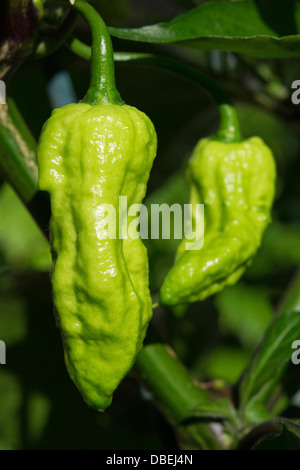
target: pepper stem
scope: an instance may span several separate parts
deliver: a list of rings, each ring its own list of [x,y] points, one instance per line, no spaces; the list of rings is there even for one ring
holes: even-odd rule
[[[219,140],[227,143],[240,142],[241,140],[239,121],[238,115],[236,109],[232,103],[228,102],[229,103],[219,103],[218,107],[220,116],[220,122],[219,129],[215,137]]]
[[[103,20],[96,10],[90,5],[84,1],[80,0],[70,0],[70,2],[76,10],[82,14],[88,23],[91,30],[92,38],[91,76],[90,86],[85,97],[82,101],[91,105],[100,104],[116,104],[121,105],[123,102],[116,88],[115,82],[114,65],[113,51],[111,39],[106,26]]]
[[[216,84],[213,80],[194,68],[176,60],[171,58],[147,53],[141,53],[123,52],[114,54],[114,60],[118,62],[127,62],[139,65],[147,65],[165,68],[181,75],[187,79],[189,79],[203,87],[214,99],[218,107],[220,119],[219,129],[213,137],[214,139],[229,143],[242,141],[240,131],[238,114],[227,93]],[[90,60],[91,56],[91,48],[75,38],[68,41],[72,51],[81,57]]]

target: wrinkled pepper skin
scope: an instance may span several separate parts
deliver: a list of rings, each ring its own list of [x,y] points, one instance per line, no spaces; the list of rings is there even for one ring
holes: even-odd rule
[[[141,349],[147,326],[152,314],[152,304],[148,284],[148,261],[146,249],[140,239],[103,239],[100,204],[112,204],[115,208],[118,221],[119,196],[127,196],[129,205],[142,202],[153,161],[156,154],[156,135],[153,124],[145,114],[130,106],[109,104],[93,105],[80,103],[71,104],[55,110],[43,127],[38,148],[39,188],[50,192],[52,217],[51,224],[53,265],[51,276],[56,320],[63,338],[65,361],[69,374],[90,406],[102,410],[111,404],[113,392],[133,365],[137,354]]]
[[[264,231],[271,219],[270,214],[274,197],[276,172],[274,159],[271,151],[259,137],[253,137],[242,142],[234,143],[226,143],[208,139],[203,139],[199,141],[188,163],[187,174],[191,187],[190,203],[204,204],[204,247],[196,251],[185,249],[185,240],[182,241],[178,248],[174,265],[170,270],[162,285],[160,295],[162,303],[170,306],[182,303],[190,303],[204,299],[230,285],[236,283],[250,264],[260,245]]]

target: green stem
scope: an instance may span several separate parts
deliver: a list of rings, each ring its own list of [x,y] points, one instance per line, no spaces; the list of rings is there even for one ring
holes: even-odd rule
[[[0,106],[0,174],[6,182],[10,184],[35,220],[45,237],[49,237],[48,228],[50,215],[49,200],[46,193],[40,192],[37,189],[38,170],[36,160],[36,142],[14,102],[11,98],[7,98],[7,105]]]
[[[77,10],[84,16],[90,27],[92,35],[91,64],[91,80],[89,89],[83,102],[93,105],[98,104],[116,104],[121,105],[123,102],[116,88],[115,82],[113,50],[110,35],[104,22],[96,10],[92,6],[85,2],[80,0],[76,0],[76,2],[70,0],[76,10]]]
[[[22,201],[27,205],[34,196],[37,190],[37,179],[36,168],[33,162],[32,143],[32,136],[27,129],[27,136],[31,135],[29,144],[24,139],[24,127],[23,130],[23,136],[15,124],[20,125],[19,116],[16,112],[15,106],[11,100],[8,100],[8,105],[2,105],[0,115],[0,172],[3,178],[12,185]],[[13,116],[9,115],[11,110]]]
[[[195,409],[208,401],[208,397],[206,392],[193,383],[189,374],[176,357],[174,352],[164,344],[157,343],[145,346],[138,356],[135,364],[143,379],[149,386],[150,390],[159,398],[160,404],[171,419],[177,424],[184,420],[192,417]],[[166,370],[168,370],[168,374],[165,374]]]
[[[35,175],[37,176],[37,172],[36,151],[37,144],[35,139],[31,131],[28,127],[24,120],[22,115],[16,105],[13,99],[7,96],[8,114],[12,122],[16,132],[18,132],[27,146],[30,152],[32,157],[30,166],[31,166]]]
[[[193,382],[188,372],[183,366],[169,347],[163,344],[158,343],[145,346],[139,354],[136,360],[135,366],[141,377],[148,387],[162,410],[169,420],[177,429],[188,446],[194,445],[198,448],[211,450],[220,448],[221,444],[209,424],[201,421],[193,420],[197,414],[197,410],[201,409],[212,404],[212,399],[207,391],[203,390]],[[188,424],[188,420],[191,420],[191,425]]]
[[[152,54],[140,53],[114,53],[114,60],[118,62],[128,62],[140,65],[148,65],[158,67],[162,67],[177,73],[190,80],[197,83],[210,93],[214,99],[218,107],[220,116],[220,123],[218,132],[216,138],[226,142],[237,142],[241,140],[238,115],[236,110],[226,92],[221,89],[213,80],[194,68],[174,59],[167,57]],[[77,39],[73,39],[68,42],[71,50],[80,56],[88,60],[91,58],[91,49],[87,46]]]

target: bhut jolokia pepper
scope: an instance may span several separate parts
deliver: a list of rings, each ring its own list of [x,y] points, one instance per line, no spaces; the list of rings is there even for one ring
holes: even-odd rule
[[[230,285],[236,283],[251,263],[260,245],[264,231],[271,220],[270,214],[275,192],[275,181],[276,173],[274,160],[271,150],[258,136],[244,141],[240,141],[237,121],[231,123],[226,133],[226,120],[223,115],[223,131],[214,137],[200,140],[195,149],[188,163],[187,176],[191,186],[190,204],[204,204],[204,246],[198,250],[186,250],[186,240],[182,241],[178,248],[174,265],[166,276],[160,291],[161,303],[170,306],[202,300]]]
[[[148,284],[148,261],[146,249],[141,240],[126,238],[122,224],[116,226],[116,239],[109,238],[104,222],[103,204],[110,204],[115,208],[117,222],[119,218],[119,196],[126,196],[128,205],[142,202],[153,161],[156,154],[156,134],[153,124],[144,113],[123,103],[115,87],[113,56],[111,41],[103,21],[93,8],[84,2],[77,1],[75,7],[85,16],[91,27],[93,38],[92,70],[91,85],[84,100],[77,104],[71,104],[55,110],[43,127],[38,147],[39,188],[50,192],[52,217],[51,222],[53,264],[51,275],[56,318],[63,340],[66,366],[71,377],[89,405],[98,409],[104,409],[111,404],[113,392],[131,368],[142,345],[148,323],[152,314],[152,304]]]

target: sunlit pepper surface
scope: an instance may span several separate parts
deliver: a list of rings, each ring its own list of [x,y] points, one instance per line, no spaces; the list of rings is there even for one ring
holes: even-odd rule
[[[66,365],[71,378],[76,384],[88,404],[98,409],[105,409],[111,402],[113,392],[132,366],[137,354],[141,348],[147,325],[152,315],[151,300],[148,284],[148,262],[146,249],[140,239],[122,239],[118,235],[124,228],[119,226],[119,196],[127,196],[128,206],[140,203],[145,195],[148,178],[156,152],[156,135],[153,124],[145,114],[130,106],[109,104],[91,106],[83,102],[56,109],[43,127],[38,150],[39,188],[50,192],[52,217],[51,222],[53,264],[51,273],[56,320],[63,338]],[[116,239],[107,238],[107,227],[103,223],[103,218],[108,214],[103,212],[102,204],[112,204],[116,211]]]
[[[239,279],[250,264],[260,245],[264,231],[271,220],[270,213],[274,197],[276,173],[274,159],[271,151],[259,137],[253,137],[242,142],[234,143],[226,143],[210,139],[200,139],[188,163],[187,174],[191,187],[190,203],[195,204],[204,204],[204,244],[200,250],[186,250],[186,239],[179,246],[174,264],[163,283],[160,294],[162,303],[169,306],[202,300],[221,290],[227,285],[232,285]]]

